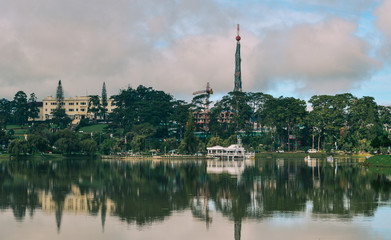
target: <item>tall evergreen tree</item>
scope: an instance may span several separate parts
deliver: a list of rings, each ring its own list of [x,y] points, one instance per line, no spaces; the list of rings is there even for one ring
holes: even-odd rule
[[[57,104],[58,104],[57,108],[61,108],[62,106],[62,105],[64,98],[64,94],[61,82],[61,80],[59,80],[57,88],[56,95]],[[62,104],[59,104],[60,103]]]
[[[107,99],[107,94],[105,82],[103,82],[102,90],[102,94],[101,98],[102,96],[101,110],[101,114],[102,114],[104,119],[106,119],[107,108],[108,104]]]
[[[67,115],[63,106],[64,104],[64,94],[61,82],[61,80],[59,80],[57,89],[56,94],[57,107],[56,108],[53,112],[53,117],[52,122],[56,124],[61,128],[65,128],[71,121],[71,120]]]

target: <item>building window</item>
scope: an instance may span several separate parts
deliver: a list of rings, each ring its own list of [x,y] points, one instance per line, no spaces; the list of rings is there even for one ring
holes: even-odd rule
[[[73,109],[68,109],[68,111],[73,112],[75,110]]]
[[[47,102],[44,104],[47,105]]]
[[[74,103],[73,102],[69,102],[69,105],[74,105]]]
[[[44,110],[47,112],[47,109]]]
[[[76,105],[78,105],[78,102],[76,102]]]
[[[77,108],[76,111],[79,111]]]
[[[80,109],[80,111],[84,112],[86,110],[84,109]]]
[[[86,105],[86,102],[81,102],[80,105]]]

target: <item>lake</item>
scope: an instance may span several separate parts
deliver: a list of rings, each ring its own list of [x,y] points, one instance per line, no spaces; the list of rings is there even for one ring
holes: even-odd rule
[[[114,160],[110,161],[74,159],[66,159],[59,161],[13,161],[0,163],[0,239],[285,239],[391,239],[391,230],[389,222],[391,215],[391,175],[388,169],[368,169],[359,165],[359,159],[342,158],[330,160],[324,159],[310,159],[259,158],[254,160],[241,162],[225,162],[200,160],[126,161]]]

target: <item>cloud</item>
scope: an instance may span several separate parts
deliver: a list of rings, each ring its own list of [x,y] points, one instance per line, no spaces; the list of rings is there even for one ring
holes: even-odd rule
[[[391,59],[391,14],[390,16],[391,8],[391,0],[384,0],[381,5],[377,8],[375,12],[375,16],[377,16],[376,25],[376,26],[382,33],[384,38],[382,40],[382,46],[380,49],[379,55],[388,60],[389,62]]]
[[[353,35],[357,30],[356,24],[340,18],[330,20],[313,12],[286,7],[278,8],[269,4],[250,1],[242,6],[217,0],[188,0],[170,1],[152,0],[148,1],[128,0],[109,1],[105,0],[71,0],[65,1],[55,0],[21,1],[0,0],[0,85],[0,97],[10,98],[19,90],[36,93],[39,98],[55,94],[57,82],[61,78],[66,96],[78,96],[87,94],[100,94],[102,83],[106,82],[109,94],[117,94],[119,89],[142,84],[177,95],[191,96],[192,92],[201,89],[209,82],[215,91],[223,94],[233,89],[234,76],[235,30],[236,23],[242,23],[242,66],[243,88],[247,91],[266,91],[274,88],[277,81],[292,81],[299,90],[320,93],[347,90],[361,83],[379,64],[367,55],[368,47],[365,41]]]
[[[190,49],[180,49],[184,42],[189,42],[187,36],[221,32],[229,23],[229,9],[222,11],[216,2],[204,0],[196,3],[189,0],[165,2],[159,0],[147,1],[118,1],[114,2],[101,0],[97,1],[54,1],[50,0],[32,1],[0,1],[0,29],[1,33],[0,40],[0,82],[2,86],[0,93],[2,97],[11,97],[18,89],[35,91],[42,98],[55,92],[57,81],[62,80],[66,94],[73,96],[89,93],[99,93],[104,80],[112,94],[117,93],[119,88],[139,84],[159,84],[151,86],[156,88],[161,87],[165,90],[170,90],[170,86],[160,82],[172,82],[172,73],[176,67],[165,61],[165,55],[182,54],[183,50],[189,53]],[[171,69],[171,75],[164,70],[163,65]],[[183,56],[175,56],[180,63]]]
[[[266,37],[262,40],[254,50],[250,60],[251,68],[250,72],[254,74],[251,84],[252,88],[263,88],[273,86],[280,81],[290,81],[295,83],[298,87],[300,91],[310,93],[333,93],[350,90],[369,78],[371,73],[379,66],[378,62],[368,56],[368,46],[366,42],[354,35],[357,27],[356,24],[337,18],[328,21],[316,24],[300,24],[284,31],[273,32],[269,32]]]

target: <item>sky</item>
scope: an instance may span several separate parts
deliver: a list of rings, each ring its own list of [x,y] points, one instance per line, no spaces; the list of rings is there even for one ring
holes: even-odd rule
[[[0,98],[12,99],[16,92],[21,90],[28,94],[34,92],[39,100],[51,95],[55,96],[57,84],[61,80],[66,97],[100,94],[104,81],[109,95],[118,94],[121,89],[142,85],[169,93],[178,99],[191,100],[193,91],[204,89],[208,81],[214,91],[215,100],[233,90],[236,40],[236,24],[240,24],[243,91],[249,92],[263,92],[278,96],[291,96],[307,100],[313,95],[324,94],[335,94],[349,92],[358,97],[373,96],[378,104],[391,105],[391,13],[391,0],[164,0],[66,0],[0,0]]]

